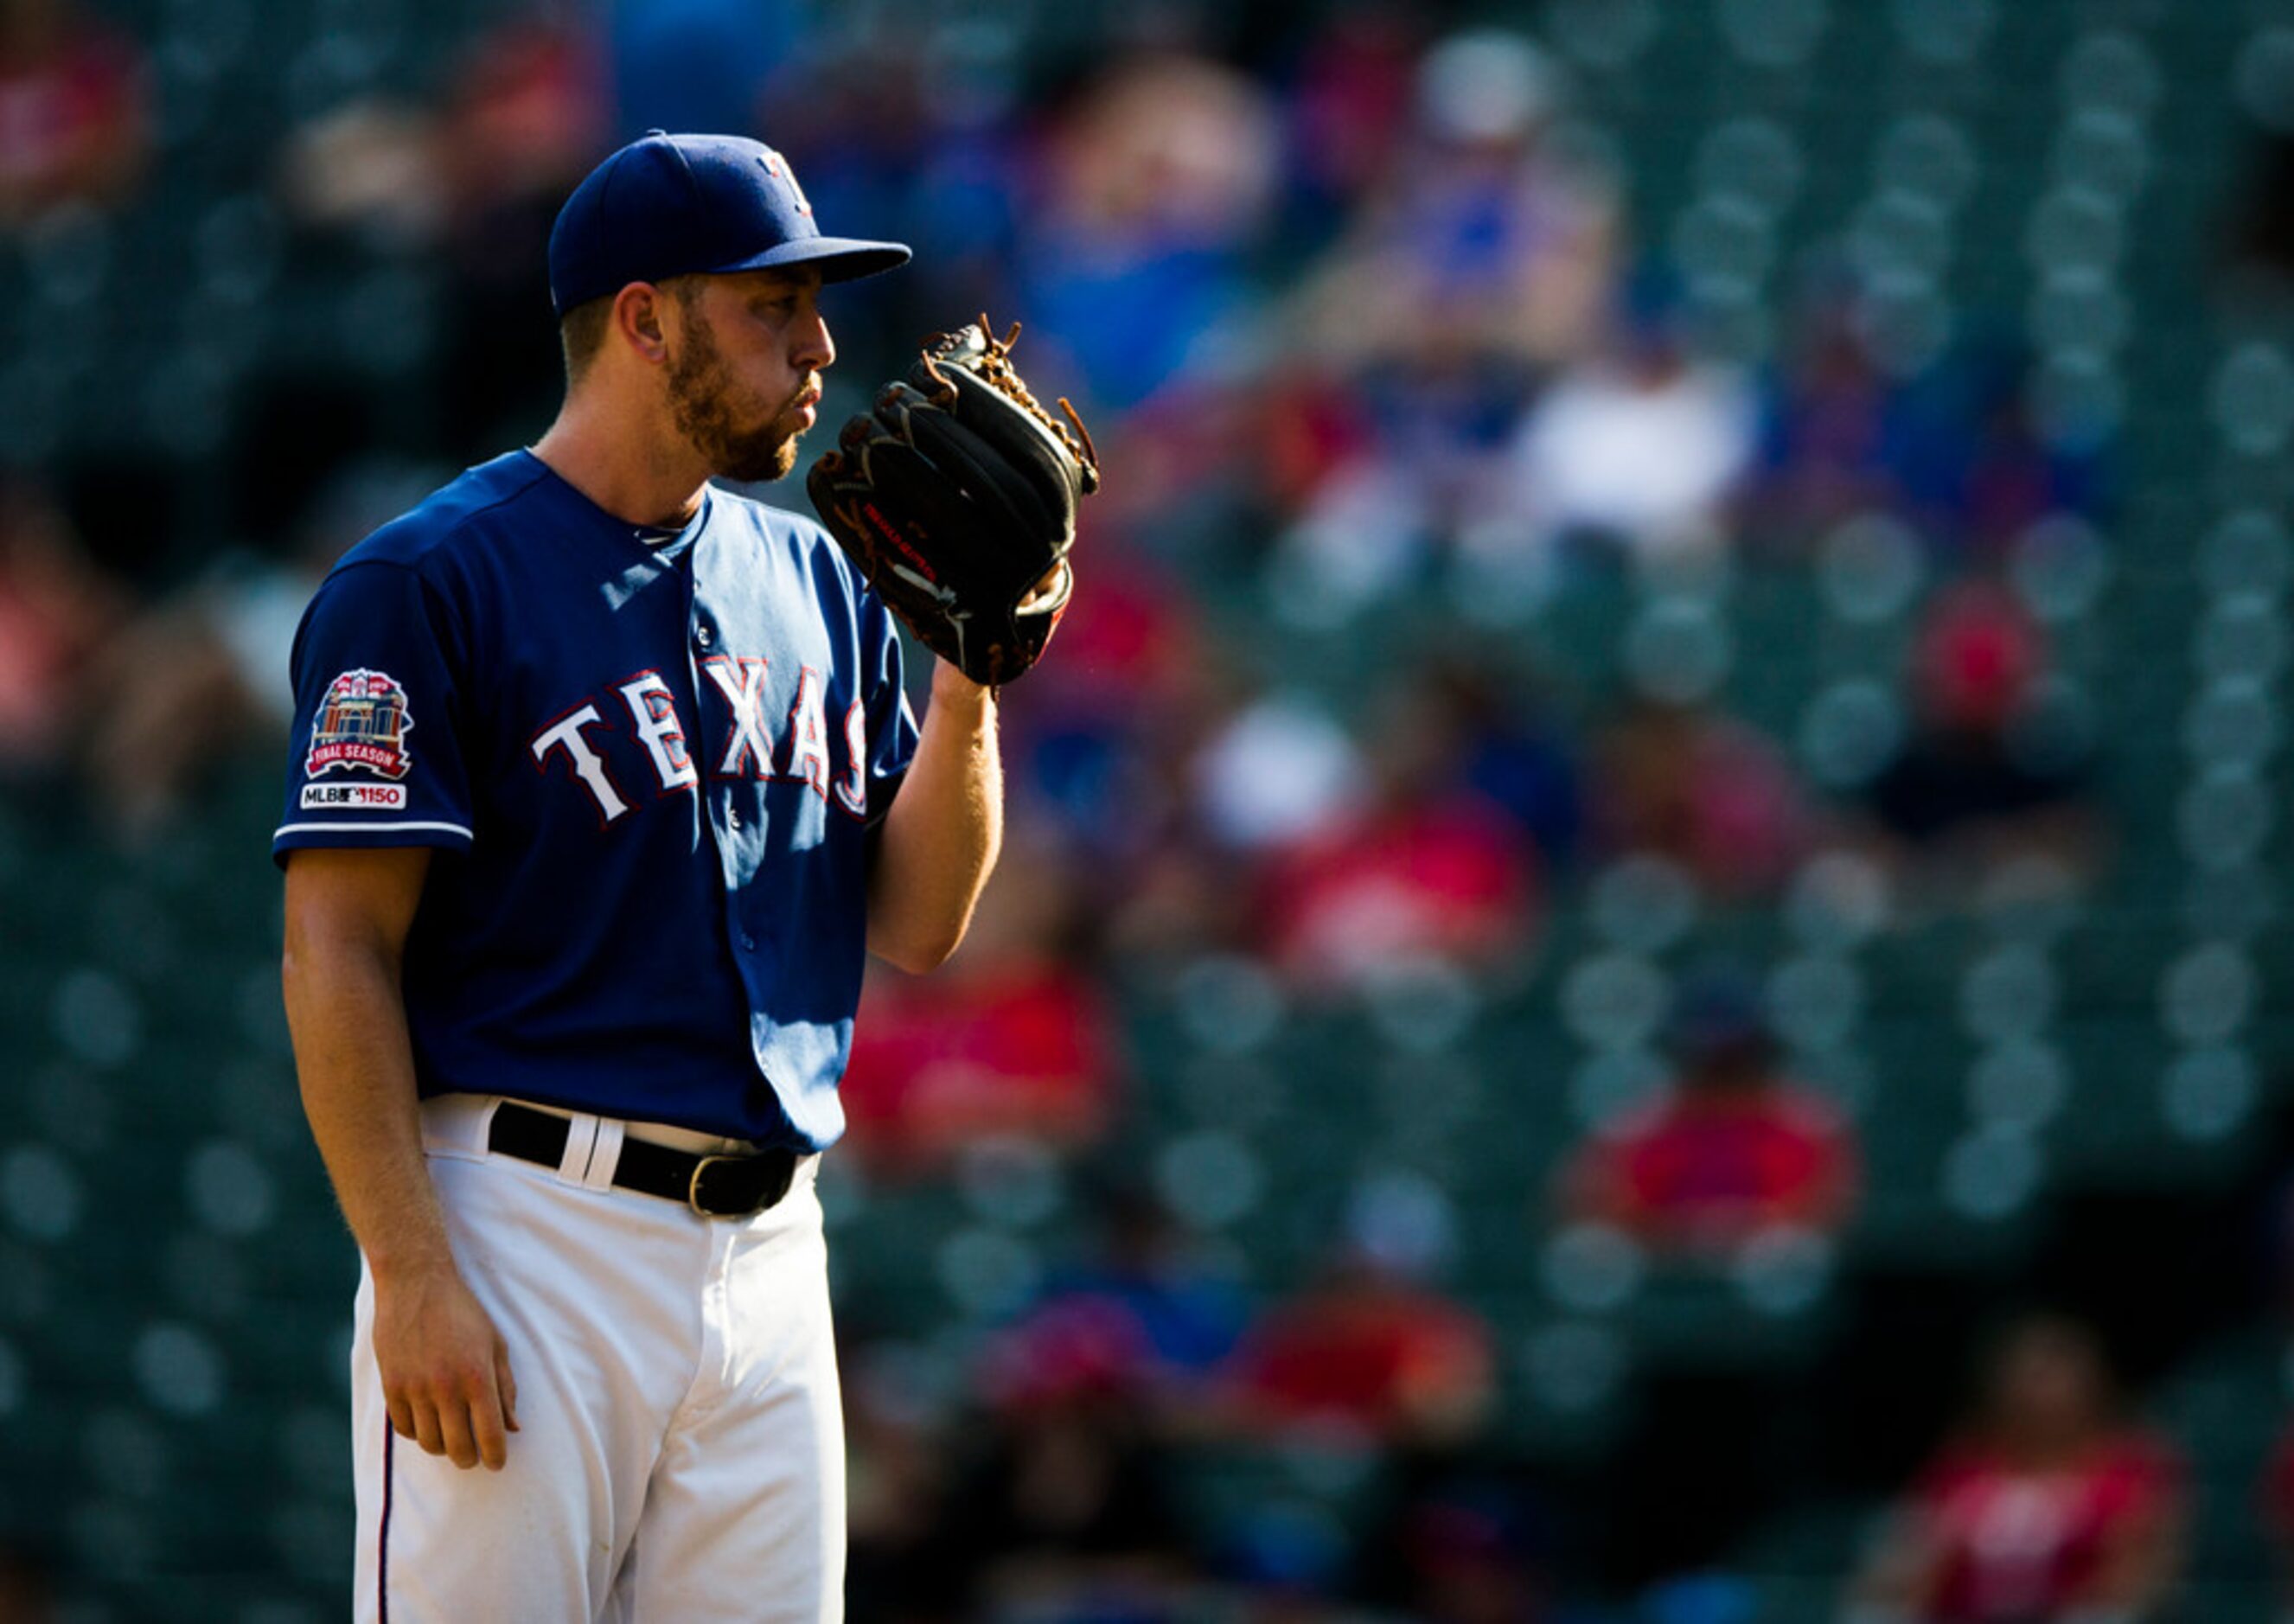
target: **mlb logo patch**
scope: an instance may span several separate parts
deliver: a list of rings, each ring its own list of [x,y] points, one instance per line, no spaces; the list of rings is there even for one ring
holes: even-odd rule
[[[337,769],[369,771],[393,780],[403,778],[411,767],[411,755],[404,739],[412,726],[405,689],[386,673],[362,668],[341,673],[330,683],[313,723],[306,762],[306,776],[314,777]]]
[[[400,784],[331,783],[307,783],[300,792],[299,806],[304,810],[403,811],[407,805],[407,788]]]

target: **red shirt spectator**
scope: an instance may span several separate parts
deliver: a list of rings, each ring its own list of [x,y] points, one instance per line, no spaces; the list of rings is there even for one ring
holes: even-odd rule
[[[2085,1326],[2052,1317],[2032,1317],[2013,1326],[1992,1359],[1983,1413],[1965,1437],[1947,1446],[1909,1491],[1900,1518],[1859,1586],[1864,1600],[1892,1616],[1937,1624],[2030,1624],[2087,1616],[2132,1619],[2148,1616],[2169,1590],[2180,1561],[2182,1465],[2170,1444],[2119,1417],[2100,1345]]]
[[[2143,1432],[2130,1431],[2099,1440],[2086,1457],[2049,1468],[2031,1470],[1982,1445],[1949,1449],[1932,1465],[1912,1492],[1915,1508],[1934,1546],[1934,1592],[1926,1617],[1956,1624],[2054,1618],[2091,1602],[2129,1536],[2160,1517],[2175,1497],[2180,1473],[2169,1446]]]
[[[1580,1215],[1615,1224],[1659,1246],[1726,1249],[1776,1226],[1828,1230],[1844,1220],[1856,1196],[1859,1160],[1852,1130],[1826,1098],[1784,1078],[1775,1069],[1772,1044],[1759,1022],[1750,990],[1719,980],[1687,992],[1674,1036],[1684,1070],[1669,1097],[1625,1117],[1584,1147],[1565,1178]]]
[[[1350,983],[1411,955],[1429,954],[1468,965],[1485,964],[1525,943],[1534,918],[1535,871],[1529,852],[1502,814],[1474,797],[1456,796],[1428,804],[1388,804],[1306,838],[1281,853],[1270,869],[1263,919],[1270,955],[1293,975],[1306,982]]]
[[[980,903],[964,947],[944,970],[928,979],[872,974],[865,993],[851,1057],[840,1089],[858,1151],[881,1171],[931,1163],[973,1138],[1008,1131],[1068,1147],[1094,1140],[1111,1116],[1121,1063],[1115,1012],[1084,965],[1075,877],[1055,847],[1021,826],[1010,831],[1006,844],[1030,860],[1008,862]]]
[[[146,145],[149,101],[144,66],[135,45],[125,36],[79,15],[60,0],[20,0],[0,14],[0,221],[16,220],[71,197],[108,198],[124,191],[141,170]]]
[[[1095,1139],[1110,1114],[1115,1043],[1111,1015],[1094,983],[1075,970],[1047,963],[1015,963],[968,976],[872,983],[841,1090],[858,1149],[876,1163],[929,1162],[980,1136],[1009,1130],[1065,1145]]]
[[[1337,1427],[1383,1441],[1452,1436],[1478,1419],[1489,1401],[1494,1367],[1492,1334],[1477,1316],[1437,1293],[1397,1279],[1366,1265],[1354,1262],[1323,1285],[1276,1308],[1245,1336],[1231,1365],[1237,1392],[1249,1417],[1278,1429],[1302,1426]]]
[[[1765,1079],[1745,1089],[1688,1089],[1666,1102],[1637,1114],[1589,1147],[1584,1174],[1590,1185],[1590,1214],[1620,1224],[1658,1244],[1691,1246],[1730,1245],[1776,1225],[1827,1230],[1842,1219],[1853,1194],[1857,1157],[1845,1125],[1826,1100],[1805,1088]]]
[[[1793,870],[1809,842],[1813,819],[1799,779],[1783,752],[1769,739],[1731,718],[1697,707],[1645,701],[1633,704],[1605,730],[1596,746],[1594,799],[1596,825],[1606,844],[1617,851],[1655,853],[1688,869],[1707,891],[1731,898],[1772,892]]]

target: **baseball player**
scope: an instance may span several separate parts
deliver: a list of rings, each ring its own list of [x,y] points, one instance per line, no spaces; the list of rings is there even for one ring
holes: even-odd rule
[[[362,1258],[352,1369],[358,1514],[357,1616],[383,1621],[818,1620],[842,1616],[842,1440],[814,1169],[843,1125],[837,1097],[866,952],[920,973],[955,950],[997,856],[1002,823],[994,689],[1038,654],[1066,599],[1073,497],[1096,479],[1082,432],[1051,422],[984,330],[940,341],[890,416],[846,428],[830,529],[711,485],[786,475],[834,356],[821,287],[905,263],[905,246],[824,236],[785,160],[755,141],[653,134],[606,159],[565,205],[549,248],[569,380],[562,412],[537,444],[470,469],[348,552],[313,598],[293,652],[297,715],[277,859],[286,869],[285,992],[306,1113]],[[964,603],[933,558],[962,518],[1007,531],[1029,590],[1008,603]],[[867,537],[898,540],[914,619],[941,660],[921,730],[902,694],[902,656]],[[956,445],[997,467],[992,412],[1027,421],[1025,458],[1064,513],[1004,477],[1003,507],[931,472]]]

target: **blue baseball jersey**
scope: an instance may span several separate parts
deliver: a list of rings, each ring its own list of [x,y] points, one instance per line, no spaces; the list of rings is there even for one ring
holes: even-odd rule
[[[913,757],[918,730],[903,693],[900,645],[886,611],[826,532],[811,520],[714,488],[682,532],[646,533],[599,509],[531,453],[519,451],[472,469],[347,552],[313,597],[294,645],[296,717],[277,861],[303,847],[429,846],[435,852],[406,948],[403,995],[421,1092],[476,1091],[813,1149],[842,1131],[838,1096],[864,967],[868,841]]]

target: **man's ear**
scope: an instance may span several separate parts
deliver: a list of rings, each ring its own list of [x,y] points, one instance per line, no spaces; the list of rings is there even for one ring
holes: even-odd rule
[[[671,318],[664,315],[664,306],[670,302],[662,290],[653,283],[639,282],[628,284],[616,295],[613,310],[613,324],[630,347],[644,359],[657,364],[666,360],[668,344],[664,326]]]

